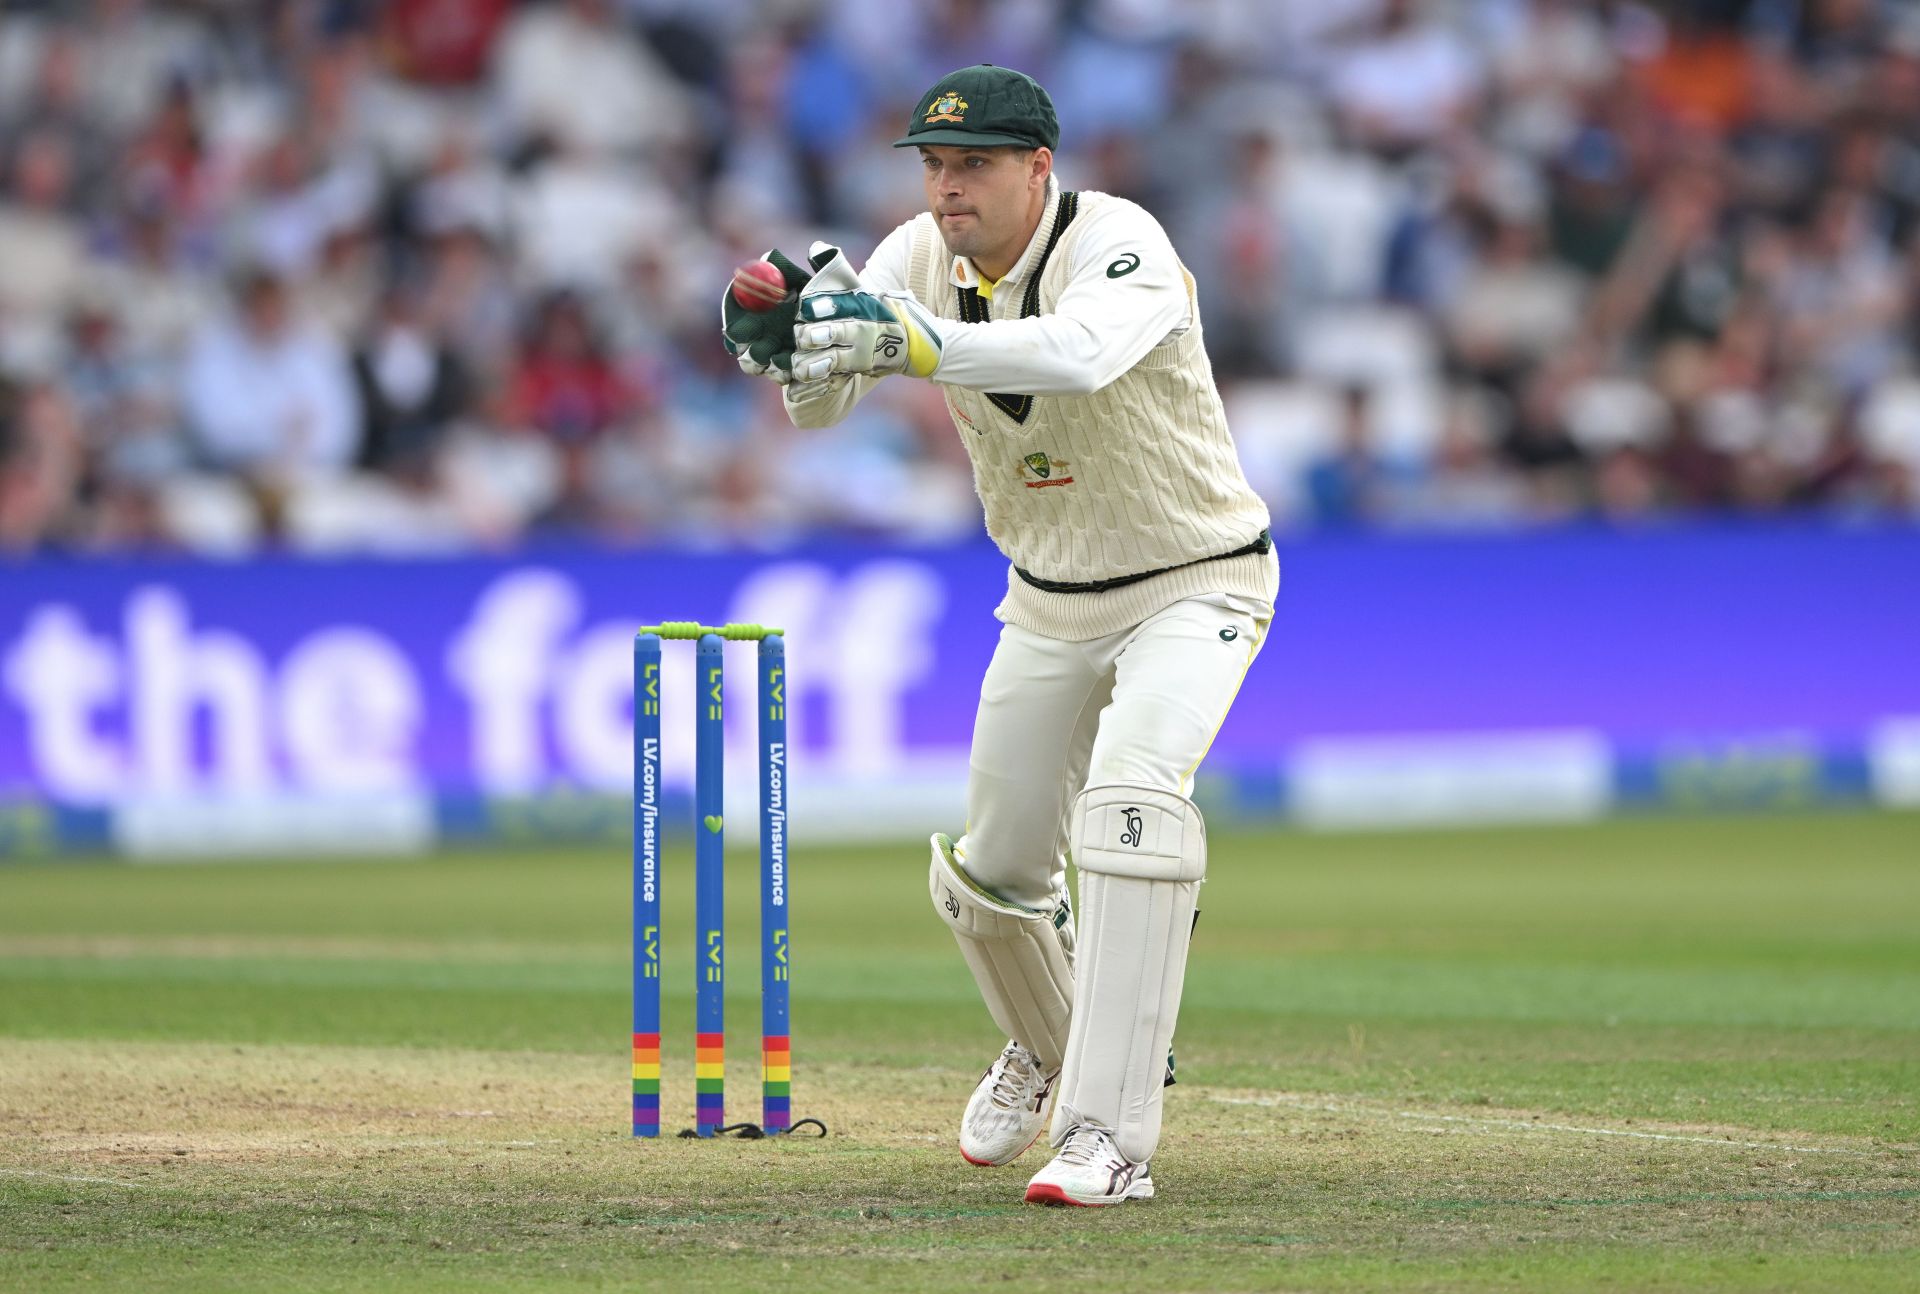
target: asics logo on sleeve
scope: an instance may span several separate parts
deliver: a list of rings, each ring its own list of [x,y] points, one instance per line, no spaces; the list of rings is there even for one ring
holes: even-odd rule
[[[1109,264],[1106,268],[1106,276],[1113,280],[1122,277],[1132,272],[1140,266],[1141,259],[1137,253],[1127,253]]]

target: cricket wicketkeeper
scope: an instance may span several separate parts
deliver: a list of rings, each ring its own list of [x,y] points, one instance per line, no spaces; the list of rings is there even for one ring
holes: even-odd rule
[[[999,642],[983,682],[972,742],[966,834],[932,836],[930,892],[1008,1043],[976,1087],[960,1123],[960,1153],[973,1164],[1007,1165],[1047,1130],[1057,1155],[1029,1181],[1027,1201],[1095,1205],[1148,1197],[1184,971],[1207,854],[1203,820],[1187,793],[1269,626],[1279,579],[1266,508],[1242,474],[1207,358],[1193,282],[1157,221],[1137,204],[1099,192],[1062,192],[1051,170],[1059,123],[1045,89],[1018,71],[982,64],[943,77],[919,102],[897,147],[918,149],[929,211],[893,230],[857,275],[840,249],[816,243],[806,267],[769,252],[792,290],[783,307],[755,314],[724,301],[727,344],[745,370],[782,382],[792,423],[813,428],[838,422],[877,382],[894,374],[938,382],[972,461],[988,532],[1011,563]],[[1069,856],[1079,871],[1078,937],[1064,879]]]

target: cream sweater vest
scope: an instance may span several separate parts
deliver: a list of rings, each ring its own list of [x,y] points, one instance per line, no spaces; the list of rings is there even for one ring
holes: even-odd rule
[[[1248,545],[1269,525],[1268,509],[1244,478],[1205,351],[1196,302],[1191,327],[1153,348],[1123,376],[1087,396],[1033,396],[1025,422],[1018,422],[984,393],[951,386],[941,388],[972,461],[988,533],[1014,566],[1048,582],[1087,583],[1157,571],[1164,573],[1110,590],[1054,593],[1031,586],[1010,568],[1008,592],[996,614],[1008,623],[1057,638],[1081,641],[1125,630],[1182,598],[1209,593],[1237,594],[1271,602],[1277,594],[1277,564],[1271,552],[1208,561]],[[942,319],[961,319],[959,292],[949,279],[950,258],[929,215],[913,222],[908,281],[915,296]],[[1039,293],[1040,312],[1049,314],[1067,286],[1077,233],[1096,204],[1126,201],[1103,193],[1080,192],[1080,217],[1068,226],[1043,269]],[[1044,240],[1054,220],[1058,197],[1049,203],[1037,236]],[[1012,318],[1016,299],[994,302],[995,318]],[[1194,281],[1182,267],[1191,301]]]

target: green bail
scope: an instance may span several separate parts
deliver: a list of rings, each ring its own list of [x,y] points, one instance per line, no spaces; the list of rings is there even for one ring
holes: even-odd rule
[[[729,641],[759,641],[771,636],[784,636],[782,629],[756,624],[729,624],[718,626],[707,626],[694,621],[670,621],[655,625],[641,625],[637,631],[637,635],[650,635],[669,640],[696,640],[710,634]]]

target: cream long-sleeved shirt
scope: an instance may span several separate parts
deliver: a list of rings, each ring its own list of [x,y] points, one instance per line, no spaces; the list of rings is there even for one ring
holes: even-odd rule
[[[1000,318],[984,323],[938,320],[943,357],[930,380],[973,390],[1039,395],[1086,395],[1109,384],[1155,346],[1187,330],[1196,315],[1177,254],[1156,219],[1132,202],[1116,201],[1090,206],[1075,219],[1073,249],[1066,290],[1049,313],[1027,318]],[[951,257],[947,278],[955,289],[974,289],[990,297],[995,314],[1017,309],[1049,231],[1045,216],[1026,250],[1010,271],[994,284],[983,280],[967,257]],[[914,292],[908,273],[915,237],[932,218],[925,215],[896,228],[878,245],[858,277],[871,293]],[[875,384],[873,379],[830,380],[789,389],[788,408],[799,426],[832,425]],[[1049,216],[1058,203],[1057,181],[1049,177]],[[1131,262],[1135,268],[1116,275],[1107,271]]]
[[[1001,281],[985,283],[967,258],[948,254],[930,214],[908,221],[883,240],[859,276],[871,292],[909,292],[935,316],[943,351],[934,373],[972,460],[989,534],[1013,564],[1000,618],[1052,636],[1083,640],[1126,628],[1181,597],[1222,592],[1272,601],[1278,576],[1270,550],[1248,551],[1268,526],[1268,510],[1244,480],[1206,358],[1192,283],[1157,220],[1132,202],[1100,193],[1062,194],[1050,179],[1046,208],[1028,248]],[[839,377],[785,387],[788,416],[801,428],[838,422],[881,378]],[[962,307],[968,288],[985,304]]]
[[[1085,395],[1107,386],[1158,344],[1188,329],[1194,312],[1176,254],[1161,227],[1147,212],[1130,202],[1090,204],[1078,217],[1065,290],[1048,314],[975,323],[941,322],[942,359],[932,380],[973,390],[1040,395]],[[861,277],[877,290],[911,291],[907,281],[912,225],[898,227],[876,249]],[[990,291],[995,313],[1018,307],[1043,239],[1039,234],[1017,263]],[[980,290],[985,286],[968,258],[952,256],[948,278],[954,287]],[[1131,262],[1135,268],[1113,276],[1108,267],[1124,268]]]

